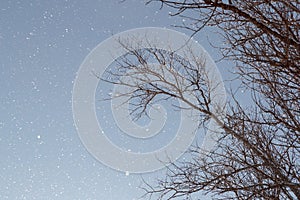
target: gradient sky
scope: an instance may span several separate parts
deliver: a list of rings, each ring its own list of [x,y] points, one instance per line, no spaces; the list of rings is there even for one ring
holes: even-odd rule
[[[143,193],[138,187],[141,182],[141,175],[127,174],[113,170],[99,162],[90,155],[80,141],[73,122],[72,111],[72,96],[73,82],[80,65],[91,50],[102,41],[112,35],[129,29],[150,26],[171,28],[189,34],[186,30],[174,28],[170,25],[181,23],[181,18],[168,17],[169,9],[159,10],[160,4],[153,3],[145,7],[144,1],[134,0],[128,0],[123,3],[116,0],[91,0],[85,1],[59,0],[43,1],[39,0],[17,1],[2,0],[0,4],[0,87],[1,91],[0,102],[0,199],[56,199],[60,200],[77,199],[134,200]],[[196,35],[195,39],[203,45],[213,58],[218,59],[218,54],[207,42],[207,36],[216,42],[218,37],[212,38],[212,33],[207,31]],[[161,176],[165,172],[162,170],[158,172],[146,174],[142,176],[150,182]],[[116,144],[121,145],[124,138],[116,136]],[[147,144],[144,149],[153,148],[153,144]],[[125,142],[128,148],[133,144]]]

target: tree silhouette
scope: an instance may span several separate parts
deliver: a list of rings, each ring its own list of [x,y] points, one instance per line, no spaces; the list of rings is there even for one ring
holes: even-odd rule
[[[226,115],[221,118],[216,113],[212,112],[211,97],[213,90],[203,72],[205,63],[194,58],[193,65],[172,53],[153,48],[136,50],[130,44],[121,42],[123,47],[131,51],[119,61],[119,70],[109,73],[118,81],[106,80],[115,84],[126,85],[133,89],[133,94],[126,94],[133,103],[132,114],[138,117],[147,113],[147,107],[155,101],[173,98],[185,102],[199,113],[199,125],[205,125],[208,119],[213,118],[222,129],[216,148],[206,156],[201,156],[203,152],[199,146],[192,147],[189,152],[193,159],[177,163],[172,163],[168,168],[168,173],[166,177],[158,181],[156,185],[145,185],[146,196],[153,197],[157,194],[159,199],[172,199],[178,197],[188,197],[192,194],[200,191],[217,194],[216,198],[234,199],[300,199],[300,64],[300,8],[299,1],[275,0],[255,0],[251,1],[223,0],[152,0],[147,3],[160,2],[162,7],[167,6],[174,9],[175,13],[170,15],[185,18],[185,22],[179,26],[193,31],[192,35],[196,34],[205,27],[211,26],[216,27],[227,45],[219,47],[224,59],[232,61],[235,65],[233,69],[234,73],[241,82],[242,87],[250,94],[252,103],[245,107],[233,91],[228,103]],[[197,101],[191,102],[184,96],[192,91]],[[134,80],[130,83],[119,81],[124,74]],[[154,60],[161,65],[154,69],[148,64]],[[196,52],[186,52],[192,54]],[[165,78],[167,73],[169,78]]]

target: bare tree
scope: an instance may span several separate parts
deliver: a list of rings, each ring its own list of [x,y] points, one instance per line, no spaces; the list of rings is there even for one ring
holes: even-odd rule
[[[175,10],[174,16],[179,16],[185,18],[185,23],[179,26],[192,30],[194,35],[204,27],[209,26],[217,27],[227,45],[220,47],[224,59],[229,59],[235,63],[235,71],[243,87],[250,93],[254,104],[245,108],[233,92],[228,106],[226,116],[222,119],[212,111],[212,94],[214,89],[203,72],[206,63],[194,56],[193,64],[189,61],[176,56],[176,52],[168,52],[153,48],[136,50],[128,44],[121,43],[131,52],[119,60],[118,70],[109,73],[109,77],[116,77],[105,81],[128,86],[134,90],[128,100],[132,102],[134,107],[132,114],[138,117],[147,113],[147,107],[155,101],[173,98],[183,101],[192,108],[199,112],[199,125],[204,125],[208,118],[213,118],[222,129],[217,147],[207,157],[200,156],[202,152],[199,146],[192,147],[189,153],[193,154],[193,160],[175,163],[168,167],[168,175],[159,181],[157,185],[147,185],[145,188],[147,195],[158,194],[160,199],[171,199],[184,196],[188,197],[192,194],[200,191],[217,194],[216,198],[237,199],[300,199],[300,30],[300,1],[273,0],[239,1],[235,0],[150,0],[160,2],[162,6],[169,6]],[[120,79],[124,74],[135,81],[128,83]],[[191,102],[185,95],[191,92],[197,101]],[[149,65],[153,60],[160,64],[159,67],[154,68]],[[196,52],[187,52],[192,54]]]

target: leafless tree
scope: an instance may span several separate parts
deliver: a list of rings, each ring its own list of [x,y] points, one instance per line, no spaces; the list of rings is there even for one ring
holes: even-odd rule
[[[214,89],[203,72],[205,63],[195,56],[192,62],[186,60],[176,56],[176,52],[168,52],[153,48],[136,50],[128,44],[121,44],[131,52],[119,60],[118,70],[109,73],[110,77],[115,77],[106,81],[128,86],[133,89],[128,100],[132,102],[134,108],[131,113],[138,117],[147,113],[147,107],[157,100],[165,100],[171,98],[178,99],[199,112],[199,125],[204,125],[208,118],[213,118],[223,130],[220,135],[217,147],[207,157],[199,156],[202,152],[199,146],[192,147],[189,153],[194,156],[192,160],[175,163],[168,167],[168,174],[155,185],[146,185],[145,189],[147,194],[151,199],[152,194],[157,194],[159,199],[174,199],[178,197],[188,197],[192,194],[200,191],[217,194],[216,198],[234,199],[300,199],[300,30],[300,4],[298,0],[255,0],[251,1],[223,0],[152,0],[148,2],[160,2],[162,6],[167,6],[174,9],[173,16],[179,16],[185,18],[185,23],[179,26],[192,30],[194,35],[207,26],[217,27],[227,45],[220,47],[224,59],[228,59],[235,63],[234,70],[242,85],[252,97],[253,105],[245,107],[233,93],[227,105],[227,112],[225,117],[221,119],[212,110],[212,94]],[[135,81],[128,83],[120,79],[124,74]],[[197,101],[190,102],[186,96],[192,92]],[[160,66],[154,68],[148,64],[155,60]]]

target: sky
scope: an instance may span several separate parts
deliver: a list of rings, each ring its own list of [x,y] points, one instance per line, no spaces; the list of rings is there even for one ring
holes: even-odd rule
[[[86,1],[66,0],[40,1],[42,0],[14,1],[3,0],[0,4],[0,87],[1,91],[0,102],[0,199],[65,199],[83,199],[132,200],[142,196],[143,192],[139,187],[143,178],[151,183],[164,174],[165,170],[144,174],[130,174],[118,171],[106,166],[97,160],[86,150],[79,137],[74,123],[72,109],[72,91],[75,78],[81,64],[87,55],[100,43],[114,34],[134,28],[149,27],[165,27],[189,34],[187,30],[172,27],[176,24],[180,24],[182,19],[168,16],[170,11],[166,8],[160,10],[160,4],[152,3],[146,6],[144,1],[134,0],[128,0],[122,3],[117,0],[90,0]],[[170,134],[166,136],[162,135],[156,140],[135,144],[119,134],[115,134],[108,123],[106,132],[110,133],[109,138],[122,148],[142,150],[152,150],[161,141],[170,139],[172,130],[165,130]],[[219,38],[209,31],[205,31],[196,35],[195,39],[205,48],[214,59],[218,59],[219,55],[214,48],[209,45],[208,37],[218,43]],[[97,114],[100,120],[103,115],[100,110]],[[227,73],[221,67],[221,73]],[[112,123],[114,119],[106,119]],[[210,199],[208,196],[201,199]]]

